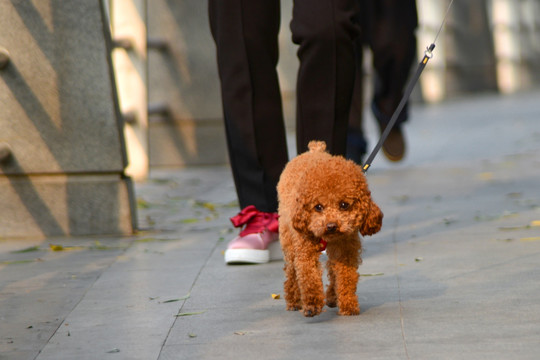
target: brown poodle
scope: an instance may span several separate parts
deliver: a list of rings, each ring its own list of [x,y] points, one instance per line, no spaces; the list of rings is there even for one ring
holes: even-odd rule
[[[372,235],[381,229],[383,215],[379,208],[372,200],[362,169],[353,162],[338,156],[333,156],[326,152],[326,143],[312,140],[309,144],[309,151],[298,156],[288,163],[283,172],[278,183],[279,211],[279,228],[280,240],[284,254],[286,279],[284,285],[287,310],[303,310],[303,315],[311,317],[321,313],[325,302],[330,307],[338,306],[340,315],[358,315],[360,311],[356,290],[359,275],[357,269],[361,262],[362,245],[359,235]],[[322,279],[322,268],[319,261],[319,254],[326,248],[328,257],[327,266],[329,283],[325,296]]]

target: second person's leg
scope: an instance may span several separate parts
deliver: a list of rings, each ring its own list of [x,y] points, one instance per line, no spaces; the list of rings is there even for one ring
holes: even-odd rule
[[[300,64],[297,81],[297,148],[299,153],[306,151],[309,140],[325,140],[330,153],[345,155],[348,121],[355,74],[355,62],[353,42],[360,30],[353,20],[359,9],[356,0],[294,0],[293,19],[291,23],[291,29],[294,43],[299,44],[298,55]]]
[[[212,33],[216,44],[218,67],[221,83],[223,108],[230,161],[241,209],[253,204],[259,210],[265,212],[277,212],[277,196],[276,187],[280,174],[288,159],[280,91],[276,67],[278,60],[278,36],[280,24],[280,0],[209,0],[209,16]]]

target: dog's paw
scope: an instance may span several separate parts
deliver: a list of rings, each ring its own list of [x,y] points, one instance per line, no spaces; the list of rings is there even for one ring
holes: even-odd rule
[[[360,314],[360,307],[358,306],[354,307],[348,308],[340,308],[338,312],[339,315],[346,316],[355,316]]]
[[[313,317],[318,315],[323,311],[323,307],[321,306],[305,306],[303,310],[303,315],[306,317]]]
[[[287,305],[287,311],[297,311],[302,310],[302,306],[297,304],[295,305]]]
[[[335,308],[337,305],[337,299],[335,298],[327,298],[326,301],[326,305],[331,308]]]

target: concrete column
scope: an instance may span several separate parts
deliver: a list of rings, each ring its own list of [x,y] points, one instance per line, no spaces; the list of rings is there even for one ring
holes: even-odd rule
[[[298,46],[292,43],[292,35],[290,29],[290,23],[292,19],[292,14],[293,0],[281,0],[281,11],[282,15],[280,32],[279,37],[279,45],[280,57],[278,65],[278,74],[279,78],[283,104],[284,117],[286,125],[289,130],[294,130],[296,122],[296,86],[297,74],[299,66],[299,61],[297,55]],[[288,154],[291,156],[294,154]]]
[[[9,59],[0,69],[0,205],[0,237],[41,237],[75,235],[128,234],[134,230],[136,217],[131,182],[125,175],[126,156],[110,56],[110,42],[109,23],[101,0],[56,0],[20,1],[0,0],[0,47]]]
[[[493,30],[494,43],[497,61],[497,68],[498,86],[501,92],[510,93],[540,85],[540,3],[536,0],[490,0],[490,7],[491,23]]]
[[[184,1],[153,0],[148,2],[149,124],[150,166],[177,166],[223,164],[228,161],[224,130],[219,81],[217,71],[215,46],[211,37],[208,21],[207,1],[194,0]]]
[[[217,71],[215,46],[211,37],[208,21],[207,1],[194,0],[182,1],[153,0],[148,2],[149,117],[149,142],[151,166],[178,166],[220,164],[228,162],[222,111],[219,80]],[[285,118],[289,127],[294,128],[295,115],[296,81],[298,62],[296,55],[297,47],[292,43],[289,25],[292,15],[292,0],[282,0],[282,17],[280,37],[280,58],[278,69],[283,99]]]
[[[465,2],[454,1],[450,9],[446,23],[437,40],[433,58],[425,69],[420,81],[424,99],[428,102],[437,102],[449,97],[464,93],[482,91],[497,91],[496,80],[494,53],[487,13],[486,0],[472,0]],[[418,34],[418,57],[422,58],[426,47],[434,41],[450,3],[450,0],[417,0],[419,19],[420,24]]]
[[[491,91],[496,93],[497,87],[496,65],[490,24],[488,15],[487,0],[470,0],[466,2],[455,1],[451,7],[443,41],[445,41],[447,70],[446,75],[446,88],[449,96],[454,96],[466,93]]]
[[[445,12],[448,5],[448,1],[434,0],[417,0],[417,6],[419,21],[419,27],[417,33],[417,44],[418,58],[422,59],[426,49],[435,39],[437,32],[444,17]],[[446,48],[444,40],[439,38],[435,48],[434,56],[429,62],[422,75],[419,81],[421,85],[423,98],[428,102],[434,102],[441,101],[446,95],[445,79],[446,63]]]
[[[114,48],[112,53],[118,90],[120,107],[124,121],[124,133],[126,141],[128,161],[127,174],[136,180],[144,180],[148,175],[149,168],[148,147],[147,89],[147,63],[146,0],[110,0],[110,17]]]

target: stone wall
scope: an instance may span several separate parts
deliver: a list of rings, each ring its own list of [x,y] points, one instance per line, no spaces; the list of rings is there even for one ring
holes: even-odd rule
[[[0,71],[0,142],[5,153],[0,159],[0,237],[25,236],[54,236],[100,234],[129,234],[135,227],[135,212],[131,182],[124,174],[126,157],[110,57],[109,26],[101,1],[74,0],[70,1],[42,0],[38,2],[0,0],[0,19],[3,29],[0,33],[0,45],[6,58]]]

